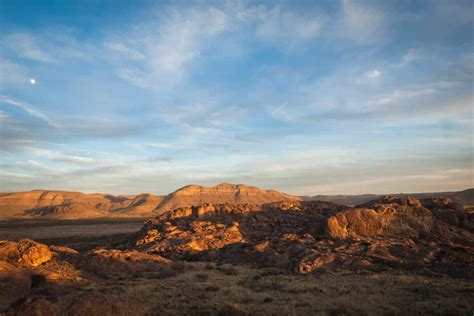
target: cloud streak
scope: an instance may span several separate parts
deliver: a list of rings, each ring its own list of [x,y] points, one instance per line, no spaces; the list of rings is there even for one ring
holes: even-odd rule
[[[53,120],[47,115],[43,112],[36,108],[24,102],[15,100],[7,97],[1,96],[0,97],[0,101],[1,103],[16,107],[21,109],[30,115],[30,116],[38,118],[43,121],[47,123],[49,126],[54,127],[58,127],[57,123]]]

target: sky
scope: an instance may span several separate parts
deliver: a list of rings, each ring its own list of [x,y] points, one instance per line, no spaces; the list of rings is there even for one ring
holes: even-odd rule
[[[453,191],[474,187],[473,109],[474,45],[474,1],[196,1],[0,0],[0,192],[53,189],[122,194],[152,193],[166,194],[188,184],[213,185],[223,182],[240,183],[302,195]]]

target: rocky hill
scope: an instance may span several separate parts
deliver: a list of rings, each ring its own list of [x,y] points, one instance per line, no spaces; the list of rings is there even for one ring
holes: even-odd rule
[[[448,198],[452,200],[465,206],[474,206],[474,188],[472,188],[457,192],[446,192],[424,193],[413,193],[407,194],[403,193],[395,194],[391,194],[391,196],[402,197],[411,196],[419,199],[436,198]],[[305,196],[301,196],[302,200],[309,201],[327,201],[332,202],[343,205],[352,206],[378,199],[380,199],[386,195],[366,194],[359,195],[325,195]]]
[[[206,203],[242,203],[261,204],[279,201],[285,201],[300,200],[297,197],[271,190],[264,190],[254,187],[242,185],[237,185],[224,183],[213,187],[206,187],[194,185],[186,186],[166,196],[160,196],[149,194],[142,194],[134,196],[117,196],[105,194],[87,194],[76,192],[37,190],[28,192],[8,193],[0,194],[0,219],[23,218],[41,218],[74,219],[110,217],[150,217],[180,207],[199,205]]]
[[[288,201],[297,201],[301,198],[272,190],[264,190],[251,186],[223,183],[212,187],[208,187],[193,185],[186,186],[166,196],[161,203],[156,207],[159,212],[171,210],[180,207],[201,205],[205,203],[209,203],[218,204],[222,203],[241,204],[264,204],[273,202]]]
[[[401,269],[427,269],[437,273],[474,278],[472,267],[474,263],[474,213],[449,199],[434,199],[420,200],[409,197],[387,197],[351,208],[328,202],[288,202],[254,205],[209,204],[195,207],[180,208],[163,214],[148,222],[129,244],[131,249],[172,259],[200,260],[249,264],[261,267],[275,267],[303,274],[314,272],[336,271],[340,269],[360,270],[365,269],[377,270],[388,267],[397,267]]]

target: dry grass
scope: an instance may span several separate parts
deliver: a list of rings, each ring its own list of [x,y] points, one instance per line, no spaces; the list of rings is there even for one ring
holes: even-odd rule
[[[110,278],[96,285],[96,290],[113,293],[119,296],[120,300],[137,302],[149,306],[149,313],[157,315],[345,315],[415,314],[471,314],[474,308],[474,285],[466,281],[446,278],[420,276],[389,271],[377,274],[367,273],[363,274],[343,273],[328,275],[311,275],[301,276],[285,274],[275,269],[255,269],[243,266],[224,265],[220,266],[199,262],[181,264],[180,272],[164,278],[160,275],[145,273],[139,276],[118,279]]]

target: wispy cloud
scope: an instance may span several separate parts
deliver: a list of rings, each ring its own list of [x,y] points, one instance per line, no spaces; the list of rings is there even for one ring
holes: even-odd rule
[[[180,10],[170,8],[161,13],[158,22],[146,22],[139,26],[137,31],[127,34],[132,40],[123,42],[115,42],[106,46],[123,58],[136,60],[137,64],[124,66],[128,63],[118,61],[117,74],[120,78],[140,87],[153,87],[157,89],[161,89],[186,76],[188,67],[192,61],[199,57],[203,44],[226,30],[228,17],[222,10],[213,7],[205,8],[192,8]]]
[[[54,120],[53,120],[47,115],[43,112],[31,105],[27,103],[9,98],[4,96],[0,96],[0,101],[1,103],[17,107],[21,109],[27,113],[32,116],[40,119],[48,124],[49,126],[54,127],[58,127],[58,126]]]
[[[413,62],[422,58],[423,55],[422,54],[420,50],[418,49],[411,48],[404,54],[400,63],[398,66],[401,67],[403,67],[407,66]]]
[[[17,52],[20,57],[36,61],[47,62],[52,62],[53,58],[45,51],[41,48],[35,37],[29,35],[25,33],[15,33],[6,36],[4,40],[5,45],[10,48]]]
[[[98,160],[94,159],[94,158],[82,156],[65,154],[63,153],[46,149],[33,147],[28,147],[28,151],[34,155],[39,157],[54,160],[60,162],[75,164],[87,164],[98,163]]]
[[[326,20],[325,16],[311,12],[308,14],[298,14],[279,5],[274,6],[276,7],[270,8],[261,7],[253,8],[251,7],[246,9],[247,11],[245,15],[246,19],[254,19],[257,23],[256,35],[272,40],[286,40],[286,41],[294,39],[303,40],[311,40],[319,35]]]
[[[0,70],[1,74],[0,79],[0,89],[4,89],[12,85],[25,85],[29,83],[29,78],[27,74],[27,70],[22,66],[15,63],[9,60],[0,57]]]
[[[385,40],[385,34],[388,23],[389,16],[380,9],[366,2],[354,0],[341,0],[341,13],[335,29],[335,32],[338,37],[352,41],[356,43],[364,44],[377,43]]]

